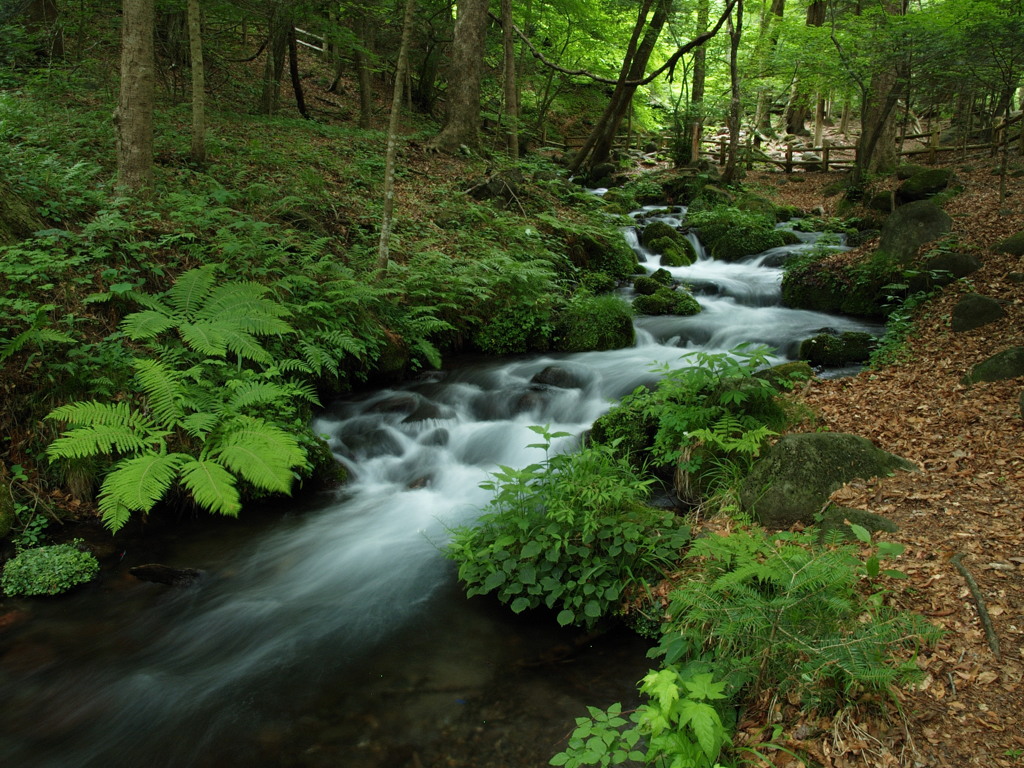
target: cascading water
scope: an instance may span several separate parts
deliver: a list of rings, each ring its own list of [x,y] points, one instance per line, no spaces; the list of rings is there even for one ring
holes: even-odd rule
[[[490,764],[484,754],[519,755],[520,764],[544,763],[585,703],[603,704],[628,695],[645,666],[640,640],[600,646],[573,665],[528,671],[547,649],[574,637],[547,622],[511,617],[485,601],[467,602],[454,583],[453,569],[439,551],[451,526],[471,522],[490,496],[478,486],[497,465],[521,466],[540,459],[533,423],[579,435],[617,398],[656,379],[655,364],[676,364],[688,350],[723,351],[748,341],[774,346],[779,361],[792,357],[799,341],[821,328],[877,331],[854,320],[779,307],[780,254],[770,252],[732,265],[702,257],[691,267],[669,268],[674,277],[693,286],[704,311],[692,317],[642,317],[637,320],[637,344],[630,349],[466,364],[403,386],[333,405],[315,424],[353,474],[351,483],[311,511],[277,520],[262,530],[232,531],[227,545],[224,528],[166,552],[165,562],[204,568],[210,575],[188,591],[171,591],[125,577],[77,595],[31,606],[32,619],[11,630],[0,664],[0,764],[45,768],[318,765],[370,766],[431,765],[426,755],[440,754],[439,741],[459,739],[478,767]],[[639,246],[632,230],[625,233],[645,266],[655,270],[659,259]],[[636,214],[680,223],[684,210],[653,213],[653,208]]]

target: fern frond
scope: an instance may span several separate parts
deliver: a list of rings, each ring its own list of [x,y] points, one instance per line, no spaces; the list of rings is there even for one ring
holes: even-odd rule
[[[116,519],[123,510],[148,512],[165,494],[176,478],[179,468],[187,456],[179,453],[166,454],[148,453],[142,456],[119,461],[105,479],[100,490],[100,511],[104,512],[109,509]]]
[[[237,412],[247,407],[260,405],[281,404],[286,402],[291,394],[290,387],[272,382],[251,381],[239,382],[234,388],[227,405],[230,410]]]
[[[216,287],[196,318],[212,321],[210,322],[229,324],[240,330],[257,335],[269,335],[291,333],[294,329],[282,318],[290,314],[285,307],[272,299],[265,297],[268,290],[266,286],[250,282],[235,282]]]
[[[233,517],[237,515],[242,505],[235,483],[235,478],[218,462],[207,459],[190,459],[182,465],[180,472],[182,485],[190,492],[196,503],[210,511]]]
[[[197,315],[204,301],[211,293],[215,278],[213,265],[209,265],[193,269],[179,275],[175,283],[165,296],[181,319],[192,319]]]
[[[54,409],[45,418],[59,420],[75,426],[96,426],[100,425],[119,426],[138,430],[152,428],[151,422],[125,402],[103,403],[94,400],[70,403]]]
[[[187,415],[180,421],[180,425],[190,437],[201,438],[205,438],[217,425],[221,419],[219,415],[207,412],[200,412]]]
[[[176,425],[184,414],[183,404],[186,399],[186,393],[181,384],[181,373],[165,366],[161,361],[150,359],[137,359],[132,363],[135,370],[135,378],[147,398],[147,405],[163,425],[170,427]]]
[[[273,357],[252,335],[244,331],[231,329],[224,333],[225,344],[229,352],[241,358],[265,365],[271,365],[274,361]]]
[[[253,418],[238,419],[239,426],[223,435],[210,450],[210,455],[260,489],[284,493],[290,492],[293,476],[292,468],[307,467],[306,456],[294,436],[262,420]]]
[[[121,328],[130,339],[138,341],[152,339],[175,325],[174,321],[166,314],[157,309],[148,309],[126,315],[121,324]]]
[[[67,334],[53,329],[32,327],[24,331],[0,346],[0,363],[15,354],[28,344],[33,343],[40,347],[45,342],[68,343],[75,343],[75,339]]]
[[[178,327],[182,340],[189,348],[206,356],[225,356],[227,349],[227,342],[224,327],[205,321],[198,322],[183,322]]]
[[[148,435],[139,433],[123,426],[98,424],[68,430],[48,446],[47,455],[51,461],[58,459],[75,459],[112,453],[131,453],[148,449],[152,442]]]

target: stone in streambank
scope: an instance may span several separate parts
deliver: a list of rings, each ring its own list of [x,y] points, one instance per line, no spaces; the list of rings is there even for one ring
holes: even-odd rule
[[[811,525],[831,494],[850,480],[890,475],[897,470],[915,471],[916,467],[911,462],[881,450],[868,440],[856,435],[837,433],[804,433],[785,436],[761,454],[741,486],[740,499],[744,511],[752,515],[760,524],[770,529],[787,529],[795,523]]]
[[[1015,346],[1002,351],[984,361],[977,364],[961,379],[964,385],[969,385],[983,381],[999,381],[1024,376],[1024,346]]]

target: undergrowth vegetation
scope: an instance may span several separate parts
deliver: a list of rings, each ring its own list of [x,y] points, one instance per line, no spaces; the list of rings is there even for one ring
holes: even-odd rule
[[[500,355],[551,349],[576,351],[632,344],[629,306],[608,293],[635,270],[636,259],[599,201],[585,195],[542,157],[509,166],[524,178],[516,206],[468,199],[460,179],[488,173],[484,158],[461,158],[462,173],[435,177],[411,200],[431,213],[398,217],[391,261],[380,271],[375,263],[384,139],[381,132],[287,118],[211,112],[211,165],[201,169],[187,164],[187,109],[176,106],[156,111],[157,153],[163,159],[157,195],[143,204],[117,199],[111,186],[110,92],[60,108],[90,68],[78,71],[51,71],[46,82],[33,85],[54,98],[28,98],[18,89],[0,93],[0,166],[11,202],[30,212],[23,235],[0,245],[0,364],[6,401],[0,463],[24,468],[14,488],[16,508],[63,514],[46,490],[58,485],[88,504],[97,485],[99,509],[112,530],[124,525],[131,513],[195,506],[232,515],[246,500],[284,491],[313,473],[322,448],[308,429],[310,409],[320,399],[349,391],[370,379],[389,379],[441,363],[444,356],[470,350]],[[263,457],[258,471],[236,457],[243,446]]]
[[[790,382],[779,369],[765,376],[766,350],[742,347],[729,354],[691,354],[678,369],[664,371],[656,389],[639,389],[596,422],[591,439],[575,452],[552,453],[552,441],[571,436],[535,426],[546,459],[521,469],[503,467],[484,485],[494,496],[476,526],[456,528],[446,554],[457,562],[469,595],[492,594],[515,610],[550,609],[558,623],[590,627],[615,614],[658,641],[651,655],[662,660],[640,683],[641,704],[629,713],[618,703],[604,709],[590,707],[551,764],[561,766],[616,765],[631,762],[704,768],[730,764],[780,745],[731,745],[739,710],[771,692],[810,713],[831,714],[855,700],[883,700],[894,688],[920,679],[914,650],[937,639],[937,630],[920,616],[894,610],[887,602],[888,583],[903,573],[883,565],[903,552],[900,545],[873,541],[862,525],[850,524],[855,541],[847,544],[838,533],[822,536],[815,530],[772,533],[745,523],[734,500],[735,490],[763,443],[794,416],[783,395]],[[649,489],[671,474],[677,497],[709,515],[741,517],[730,534],[704,533],[691,539],[691,524],[681,512],[648,506]]]

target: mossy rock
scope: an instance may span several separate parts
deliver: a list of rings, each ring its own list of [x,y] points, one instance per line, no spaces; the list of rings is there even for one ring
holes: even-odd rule
[[[905,180],[895,191],[895,198],[901,204],[926,199],[948,188],[954,177],[953,170],[942,168],[934,168],[925,170]]]
[[[877,448],[871,441],[859,436],[839,433],[806,433],[785,436],[762,453],[741,486],[740,498],[743,509],[764,526],[771,529],[785,529],[797,523],[812,525],[816,514],[821,510],[831,493],[853,479],[886,476],[898,470],[916,471],[913,463]]]
[[[662,283],[649,276],[637,276],[633,282],[633,287],[636,294],[647,296],[652,295],[664,286]]]
[[[929,169],[927,166],[908,163],[897,167],[894,172],[895,177],[900,180],[907,180],[915,176],[928,171]]]
[[[783,391],[790,389],[793,383],[808,380],[814,378],[814,372],[812,368],[806,361],[801,360],[783,363],[757,372],[753,376],[767,381],[777,390]]]
[[[655,220],[647,224],[643,229],[640,236],[640,243],[645,247],[652,248],[651,243],[656,240],[660,240],[666,238],[674,242],[676,242],[682,238],[680,234],[675,228],[663,221],[659,220]]]
[[[554,347],[557,351],[578,352],[617,349],[632,346],[635,340],[635,332],[631,307],[616,296],[606,295],[575,300],[558,315],[554,336],[555,340]]]
[[[950,216],[931,201],[923,200],[901,205],[888,217],[882,229],[878,252],[902,266],[909,266],[915,258],[920,247],[939,238],[950,231],[952,223]]]
[[[1024,346],[1015,346],[1002,351],[972,367],[971,371],[963,377],[962,384],[969,385],[984,381],[1001,381],[1024,376]]]
[[[882,532],[892,533],[898,531],[898,526],[888,518],[865,510],[834,505],[830,505],[828,509],[823,513],[821,522],[818,526],[819,543],[844,541],[856,543],[857,539],[850,525],[860,525],[871,533]]]
[[[647,296],[639,296],[634,299],[633,305],[637,312],[649,315],[674,315],[687,316],[699,313],[701,308],[698,302],[687,290],[674,290],[663,286],[654,294]]]
[[[610,444],[618,440],[615,449],[618,455],[628,457],[633,465],[639,468],[647,463],[650,448],[654,443],[659,426],[657,418],[646,413],[643,403],[634,403],[630,405],[617,405],[600,417],[593,424],[588,437],[595,442],[602,444]]]
[[[867,361],[874,346],[874,338],[869,334],[861,332],[845,332],[841,334],[821,333],[803,341],[800,346],[800,357],[815,366],[836,367],[852,363],[862,363]]]
[[[650,278],[663,285],[669,286],[673,284],[674,280],[673,276],[667,269],[659,268],[650,274]]]
[[[992,249],[994,253],[1006,253],[1018,256],[1024,256],[1024,230],[1011,236],[997,243]]]
[[[738,196],[734,204],[737,209],[759,213],[778,221],[778,214],[776,205],[769,200],[759,196],[747,193]]]
[[[615,290],[618,285],[618,281],[610,275],[601,271],[585,272],[580,275],[580,286],[585,289],[594,294],[599,294],[608,293]]]
[[[896,208],[896,203],[893,192],[889,191],[884,191],[871,196],[865,204],[867,208],[888,213],[892,212]]]
[[[679,267],[691,265],[696,258],[696,252],[691,242],[687,238],[677,239],[666,237],[662,237],[651,240],[647,247],[654,252],[660,255],[662,264],[671,267]]]
[[[711,255],[715,258],[731,262],[760,253],[766,250],[800,241],[791,231],[786,234],[795,239],[788,242],[783,230],[771,228],[753,228],[749,229],[735,228],[718,237],[710,246]]]
[[[0,193],[0,245],[8,245],[16,243],[27,238],[34,232],[41,230],[45,227],[44,221],[19,197],[6,189],[2,189]]]
[[[796,218],[800,218],[803,216],[803,212],[799,207],[790,205],[782,205],[775,208],[775,218],[777,222],[786,222]]]
[[[951,329],[955,332],[965,332],[997,321],[1007,316],[1007,312],[1003,307],[1002,302],[990,297],[972,293],[964,295],[952,311],[951,322]]]
[[[602,232],[597,230],[571,231],[566,230],[562,233],[568,255],[574,266],[582,270],[602,272],[618,280],[625,280],[632,274],[637,262],[636,255],[617,231]]]
[[[961,278],[966,277],[981,268],[981,262],[975,255],[965,253],[944,251],[925,258],[922,262],[919,271],[908,279],[908,289],[910,293],[929,291],[936,287],[948,285]]]
[[[349,479],[349,473],[345,466],[337,460],[327,443],[322,438],[312,437],[312,443],[306,446],[306,451],[310,466],[308,476],[316,489],[330,489],[339,487],[346,484]]]

